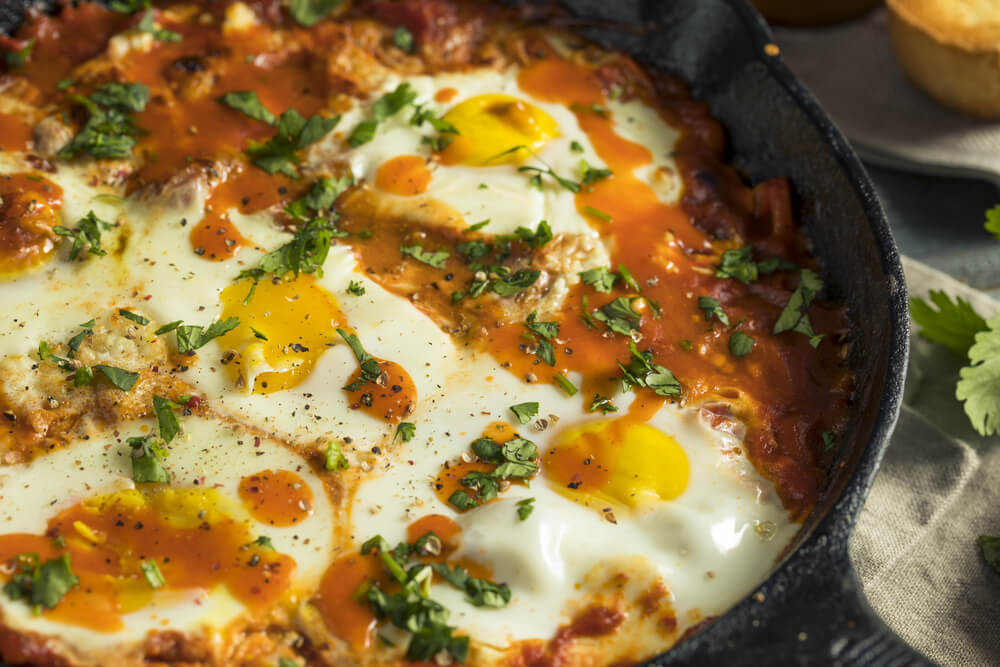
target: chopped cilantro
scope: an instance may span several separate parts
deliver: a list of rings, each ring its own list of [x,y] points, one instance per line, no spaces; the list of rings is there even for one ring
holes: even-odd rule
[[[301,273],[315,273],[322,277],[322,267],[328,255],[335,229],[331,222],[323,218],[314,218],[299,229],[291,241],[264,256],[255,268],[243,270],[237,276],[236,281],[247,277],[254,281],[243,304],[249,303],[253,296],[257,282],[269,274],[279,277],[291,273],[296,277]]]
[[[588,105],[574,103],[569,106],[571,110],[578,113],[592,113],[606,119],[609,117],[609,112],[607,108],[601,105],[593,103]]]
[[[74,386],[87,386],[91,384],[93,380],[93,369],[88,366],[82,366],[77,368],[74,374]]]
[[[613,287],[618,278],[617,274],[604,267],[600,267],[578,273],[583,283],[589,285],[599,292],[604,293],[610,293]]]
[[[273,550],[275,549],[272,541],[270,537],[264,536],[258,536],[250,545],[255,546],[262,548]]]
[[[156,589],[161,588],[167,584],[154,559],[140,561],[140,567],[145,577],[151,588]]]
[[[349,333],[339,327],[336,330],[349,346],[359,363],[361,372],[360,379],[342,388],[350,392],[356,391],[365,384],[376,381],[381,376],[381,369],[378,363],[363,347],[359,339],[355,334]]]
[[[151,34],[154,40],[164,42],[177,42],[182,41],[182,36],[175,32],[157,25],[154,15],[153,9],[148,9],[137,26],[138,30],[145,33]]]
[[[587,205],[583,207],[583,211],[588,214],[599,219],[604,222],[611,222],[612,220],[611,215],[605,212]]]
[[[627,391],[634,386],[650,388],[658,395],[673,397],[679,396],[681,392],[681,386],[670,370],[652,362],[653,355],[651,349],[640,353],[634,342],[630,338],[629,343],[631,358],[627,365],[617,362],[622,374],[622,391]]]
[[[529,497],[516,502],[517,512],[520,521],[525,521],[531,514],[533,512],[535,499],[534,497]]]
[[[780,270],[793,270],[797,268],[794,264],[784,258],[774,257],[758,262],[753,261],[753,250],[751,246],[744,246],[740,248],[727,250],[723,253],[722,262],[716,269],[715,277],[736,279],[746,284],[756,281],[761,275],[768,275]]]
[[[837,441],[836,435],[832,431],[828,430],[824,430],[821,435],[823,441],[824,447],[824,452],[828,452],[835,448]]]
[[[633,309],[631,304],[634,298],[618,297],[609,303],[593,311],[592,315],[594,319],[604,323],[609,330],[622,335],[629,336],[638,329],[641,315]]]
[[[730,323],[729,318],[722,308],[721,303],[713,297],[703,296],[698,298],[698,307],[704,311],[705,320],[710,321],[714,318],[719,320],[724,326],[729,327]]]
[[[107,5],[109,9],[115,12],[127,14],[133,13],[149,8],[150,0],[109,0]]]
[[[15,559],[16,572],[2,589],[10,600],[22,600],[37,611],[54,608],[69,591],[78,585],[79,581],[72,571],[70,557],[68,553],[41,563],[37,553],[17,555]]]
[[[111,383],[115,387],[123,391],[128,391],[132,389],[139,377],[139,373],[129,371],[112,366],[99,364],[92,367],[94,371],[97,371],[104,375]]]
[[[540,248],[553,239],[553,234],[551,229],[546,220],[541,220],[534,231],[526,227],[520,226],[515,230],[514,239],[519,240],[536,248]]]
[[[177,348],[180,354],[188,354],[203,346],[213,339],[223,335],[239,325],[239,318],[231,317],[224,320],[217,320],[206,328],[196,325],[180,325],[175,328]]]
[[[975,343],[967,350],[970,364],[960,370],[960,378],[956,387],[956,397],[964,403],[964,409],[973,426],[980,434],[985,436],[1000,432],[1000,315],[996,315],[987,322],[988,329],[975,335]]]
[[[612,412],[617,412],[618,409],[609,397],[604,397],[596,393],[588,408],[588,411],[592,412],[601,411],[603,415]]]
[[[580,153],[584,152],[584,148],[577,140],[572,140],[570,144],[570,150],[576,153]]]
[[[261,103],[255,91],[233,91],[225,94],[217,98],[217,101],[246,115],[253,119],[261,121],[274,126],[277,119],[274,114]]]
[[[88,119],[80,131],[56,154],[62,158],[71,158],[80,154],[88,154],[95,158],[128,158],[136,142],[135,137],[143,133],[127,114],[131,112],[142,111],[149,99],[149,88],[142,83],[107,83],[102,85],[88,98],[77,95],[69,95],[69,100],[88,109]]]
[[[987,210],[985,214],[986,218],[984,228],[988,231],[992,233],[997,240],[1000,240],[1000,204],[992,208]]]
[[[623,264],[619,264],[618,270],[625,284],[632,290],[638,293],[641,293],[641,288],[631,273]]]
[[[281,656],[278,662],[278,667],[302,667],[299,663],[291,659]]]
[[[255,328],[250,326],[251,331],[256,339],[262,340],[264,341],[268,341],[267,336]]]
[[[679,346],[685,351],[690,352],[693,348],[691,341],[687,339],[683,339],[679,341]]]
[[[455,588],[466,593],[466,600],[475,607],[482,607],[501,608],[507,605],[511,598],[511,591],[506,584],[498,584],[471,576],[466,569],[458,565],[449,568],[448,563],[435,563],[430,566],[444,579]]]
[[[551,366],[555,366],[555,352],[551,341],[557,337],[559,333],[559,324],[555,322],[540,322],[536,320],[537,314],[533,311],[526,320],[525,325],[527,329],[541,338],[541,340],[536,340],[536,349],[535,354],[546,363]]]
[[[102,230],[106,231],[112,229],[112,225],[96,216],[93,211],[89,211],[86,215],[78,221],[76,228],[68,228],[61,226],[54,227],[53,232],[60,236],[72,239],[72,243],[69,255],[71,261],[75,261],[79,256],[82,250],[86,248],[88,253],[97,256],[103,256],[107,254],[101,245]]]
[[[119,309],[118,313],[123,317],[140,325],[141,326],[145,326],[149,324],[150,320],[145,317],[124,309]]]
[[[159,434],[165,445],[169,444],[180,431],[180,425],[176,416],[173,411],[175,409],[181,409],[182,406],[166,398],[154,394],[153,401],[153,409],[158,421]]]
[[[404,442],[408,442],[412,440],[415,435],[415,424],[408,422],[401,422],[397,427],[393,440],[394,443],[396,439],[401,437]]]
[[[819,276],[808,269],[800,269],[800,283],[792,294],[774,326],[773,333],[777,334],[787,331],[794,331],[810,337],[810,345],[817,347],[822,337],[814,332],[808,314],[808,307],[823,288],[823,283]]]
[[[573,396],[578,393],[578,388],[567,378],[560,372],[555,374],[553,378],[556,384],[569,396]]]
[[[160,459],[168,455],[158,439],[151,435],[141,437],[129,437],[126,442],[131,449],[133,480],[137,483],[166,483],[170,481],[170,476],[163,466]]]
[[[306,119],[293,109],[289,109],[281,114],[278,120],[275,136],[265,142],[251,141],[245,151],[254,165],[270,174],[281,173],[292,178],[297,178],[295,167],[300,161],[297,152],[320,140],[336,126],[340,119],[340,115],[329,118],[318,115],[313,115]]]
[[[70,357],[74,356],[85,339],[93,334],[93,329],[96,320],[92,319],[87,322],[80,324],[81,331],[76,334],[68,341],[67,345],[70,350]]]
[[[372,107],[372,118],[361,122],[351,133],[348,138],[348,142],[353,148],[369,142],[374,138],[379,124],[396,113],[415,100],[417,95],[408,82],[403,82],[392,91],[383,95]]]
[[[411,32],[404,26],[399,26],[394,30],[393,37],[393,42],[395,46],[401,50],[412,54],[415,50],[415,41]]]
[[[910,314],[915,323],[920,326],[920,334],[928,340],[944,345],[955,354],[964,359],[968,358],[969,349],[974,344],[977,333],[988,330],[987,323],[972,307],[969,303],[960,297],[954,301],[943,291],[929,290],[930,303],[921,298],[910,298]],[[936,311],[931,304],[937,307]]]
[[[450,255],[449,252],[442,250],[432,252],[424,250],[423,246],[419,244],[401,246],[400,250],[403,255],[409,256],[423,263],[438,269],[443,269],[445,262]]]
[[[993,569],[998,574],[1000,574],[1000,537],[996,537],[981,535],[978,539],[982,555],[987,565]]]
[[[467,231],[477,231],[485,227],[490,223],[491,219],[487,218],[477,223],[470,225],[467,229]]]
[[[731,354],[737,357],[742,357],[747,355],[752,349],[755,344],[754,338],[740,331],[734,331],[730,337],[728,346]]]
[[[611,170],[604,168],[595,168],[588,164],[585,160],[581,159],[580,166],[582,184],[589,185],[606,179],[614,174]]]
[[[538,414],[539,408],[539,402],[526,402],[510,406],[510,410],[517,418],[519,423],[523,425],[529,423],[534,416]]]
[[[324,461],[324,468],[329,471],[336,470],[346,470],[350,467],[347,459],[342,453],[339,442],[331,440],[328,443]]]
[[[25,42],[24,46],[18,49],[9,50],[4,53],[4,58],[7,65],[11,70],[23,68],[29,60],[34,48],[36,41],[34,37]]]
[[[351,294],[356,296],[360,296],[364,295],[366,291],[365,287],[358,282],[353,280],[348,283],[347,292]]]
[[[301,25],[305,27],[311,27],[327,16],[332,11],[342,4],[342,0],[290,0],[288,7],[289,12],[293,19]]]

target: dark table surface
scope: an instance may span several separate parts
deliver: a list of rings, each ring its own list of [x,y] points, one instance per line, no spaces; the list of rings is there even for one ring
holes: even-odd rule
[[[866,164],[886,210],[900,252],[940,270],[974,287],[1000,298],[1000,242],[983,228],[986,210],[1000,203],[1000,190],[990,182],[910,173]]]

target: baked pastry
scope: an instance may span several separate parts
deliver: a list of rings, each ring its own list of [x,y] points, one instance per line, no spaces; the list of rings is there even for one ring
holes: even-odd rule
[[[888,0],[891,36],[899,62],[909,77],[941,104],[984,119],[1000,119],[1000,3],[990,0]]]

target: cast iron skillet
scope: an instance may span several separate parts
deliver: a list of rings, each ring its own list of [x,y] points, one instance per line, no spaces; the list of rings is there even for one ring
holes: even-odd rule
[[[847,301],[855,331],[848,361],[858,375],[851,419],[823,496],[782,563],[756,591],[697,634],[647,664],[651,667],[683,665],[852,665],[874,667],[932,664],[891,632],[865,601],[848,555],[848,539],[880,463],[899,413],[908,349],[909,328],[905,285],[899,258],[887,221],[866,172],[842,135],[778,57],[764,50],[773,40],[764,20],[742,0],[561,0],[575,14],[593,22],[579,32],[601,44],[632,53],[641,62],[666,69],[686,79],[728,131],[733,163],[753,181],[788,176],[801,202],[801,217],[823,267],[824,280],[832,296]]]
[[[901,265],[887,221],[864,169],[839,131],[778,57],[764,51],[773,39],[764,21],[741,0],[561,0],[585,25],[579,32],[604,45],[632,53],[642,63],[666,69],[686,79],[728,131],[733,162],[753,181],[788,176],[801,200],[801,216],[821,262],[830,295],[848,302],[855,330],[848,363],[858,373],[852,421],[841,438],[840,453],[823,496],[781,564],[756,591],[697,634],[647,663],[651,667],[683,665],[850,665],[878,667],[931,664],[907,646],[878,619],[864,599],[848,556],[848,539],[886,448],[899,411],[908,350],[907,300]],[[0,0],[0,32],[13,32],[30,0]]]

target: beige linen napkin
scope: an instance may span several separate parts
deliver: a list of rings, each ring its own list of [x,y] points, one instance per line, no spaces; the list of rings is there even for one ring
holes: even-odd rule
[[[953,391],[963,362],[942,346],[932,344],[914,335],[903,410],[894,435],[851,542],[851,557],[872,606],[903,639],[942,666],[1000,666],[1000,575],[992,571],[983,561],[976,539],[979,534],[1000,535],[1000,436],[982,438],[972,429]],[[1000,309],[1000,303],[940,272],[912,260],[903,259],[910,296],[926,296],[928,289],[939,289],[967,300],[987,319]]]
[[[865,160],[886,166],[936,173],[979,175],[1000,183],[1000,123],[979,121],[938,105],[908,81],[897,63],[888,34],[887,13],[883,8],[861,19],[832,27],[812,29],[776,29],[775,34],[783,59],[817,98]]]

